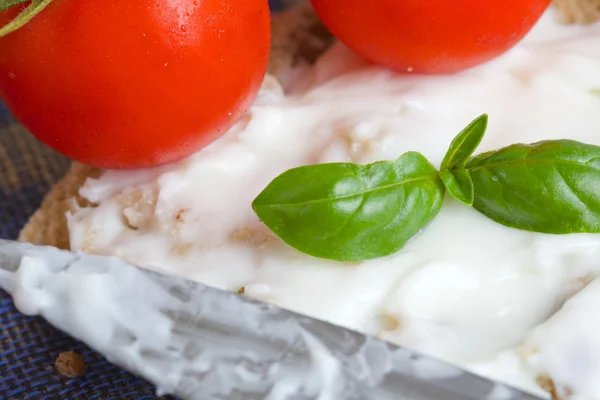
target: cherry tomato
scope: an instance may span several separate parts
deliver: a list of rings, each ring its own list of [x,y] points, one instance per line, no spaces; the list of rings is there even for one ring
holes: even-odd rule
[[[311,0],[318,15],[322,21],[337,38],[359,54],[377,64],[399,71],[421,73],[452,73],[469,68],[493,59],[513,47],[535,25],[552,0],[332,0]]]
[[[22,28],[0,38],[0,96],[14,116],[39,139],[70,158],[101,168],[136,168],[153,166],[181,159],[207,145],[225,133],[249,107],[259,88],[266,71],[270,49],[270,18],[267,0],[130,0],[118,1],[96,0],[56,0]],[[4,26],[22,10],[22,5],[0,14],[0,26]]]

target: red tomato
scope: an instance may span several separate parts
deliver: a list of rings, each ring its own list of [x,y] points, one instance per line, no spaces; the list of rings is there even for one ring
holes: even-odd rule
[[[267,0],[130,0],[118,1],[96,0],[56,0],[24,27],[0,39],[0,96],[16,118],[38,138],[56,150],[76,160],[101,168],[130,168],[147,167],[178,160],[207,145],[225,133],[246,111],[256,94],[266,71],[270,47],[270,18]],[[6,25],[21,9],[20,5],[0,14],[0,26]]]
[[[395,70],[422,73],[452,73],[478,65],[499,56],[517,43],[535,25],[552,0],[337,0],[310,0],[321,20],[339,40],[370,61]]]

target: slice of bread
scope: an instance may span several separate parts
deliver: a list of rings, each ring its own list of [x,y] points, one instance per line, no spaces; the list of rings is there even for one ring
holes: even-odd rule
[[[272,22],[272,51],[269,69],[269,74],[279,77],[299,63],[312,63],[332,42],[331,37],[319,22],[308,2],[303,2],[283,13],[273,15]],[[41,206],[34,214],[21,232],[19,240],[42,245],[50,245],[69,250],[69,235],[66,223],[66,213],[75,204],[86,201],[77,194],[87,178],[98,176],[102,172],[86,165],[75,162],[64,178],[56,184],[44,200]],[[600,19],[600,0],[554,0],[554,6],[558,9],[561,20],[566,23],[588,23]]]

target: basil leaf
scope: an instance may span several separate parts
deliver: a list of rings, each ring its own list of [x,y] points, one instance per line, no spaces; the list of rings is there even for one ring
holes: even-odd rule
[[[444,187],[434,166],[420,153],[411,152],[403,154],[396,162],[385,161],[363,166],[349,163],[338,163],[314,165],[295,168],[285,172],[273,180],[253,202],[252,207],[260,219],[287,244],[302,252],[316,257],[341,261],[354,261],[371,259],[394,253],[423,228],[440,210],[444,194]]]
[[[479,145],[484,135],[487,128],[488,118],[488,114],[483,114],[474,120],[462,131],[458,134],[452,142],[441,164],[441,170],[457,168],[462,168]]]
[[[516,144],[499,150],[486,153],[473,158],[466,165],[474,185],[474,208],[498,223],[519,229],[544,233],[561,234],[582,232],[595,233],[600,232],[600,147],[569,140],[555,140],[530,144]]]
[[[440,177],[444,184],[450,195],[460,202],[468,206],[472,206],[474,199],[474,186],[468,171],[464,169],[456,169],[454,170],[445,170],[440,173]]]

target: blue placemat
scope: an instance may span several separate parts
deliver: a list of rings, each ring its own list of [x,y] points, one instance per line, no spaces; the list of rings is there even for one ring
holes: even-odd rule
[[[86,399],[91,400],[130,399],[134,400],[157,399],[154,387],[147,382],[107,362],[103,357],[86,346],[55,329],[40,318],[25,317],[16,310],[10,297],[0,289],[0,400],[36,400],[49,399],[72,400]],[[39,207],[44,196],[55,182],[63,176],[69,165],[68,160],[52,151],[34,139],[8,112],[0,101],[0,238],[16,239],[20,230],[34,211]],[[62,351],[75,351],[82,355],[87,366],[87,371],[82,377],[73,379],[65,378],[54,369],[54,362]],[[273,10],[280,10],[296,0],[268,0]]]

